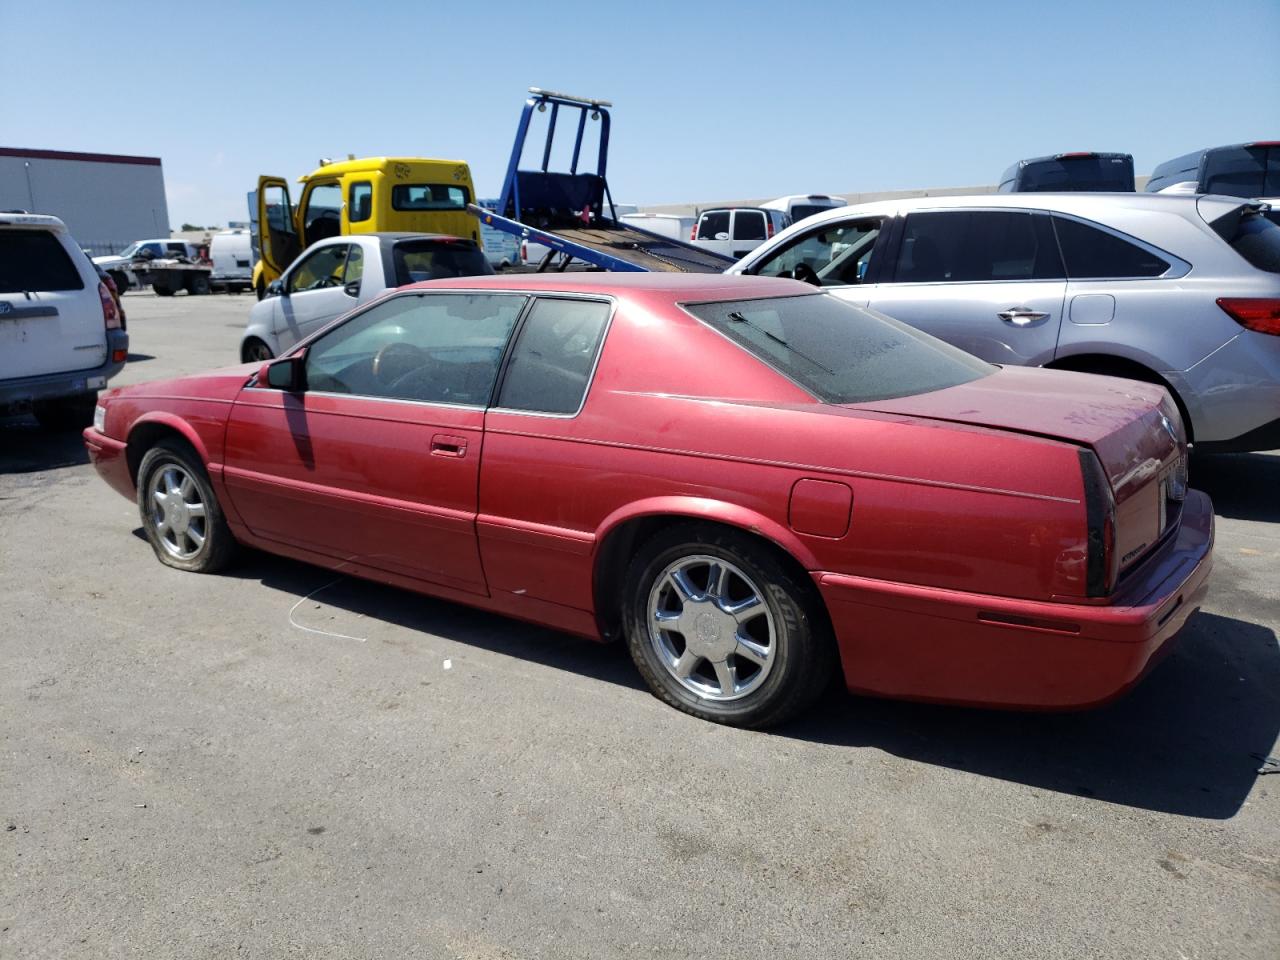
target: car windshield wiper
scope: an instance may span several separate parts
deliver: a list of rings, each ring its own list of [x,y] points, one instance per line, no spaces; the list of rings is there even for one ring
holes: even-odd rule
[[[833,371],[790,345],[788,341],[748,319],[740,311],[731,311],[727,315],[730,320],[744,324],[761,333],[770,339],[785,347],[798,357],[808,362],[818,369],[830,375],[834,375]]]

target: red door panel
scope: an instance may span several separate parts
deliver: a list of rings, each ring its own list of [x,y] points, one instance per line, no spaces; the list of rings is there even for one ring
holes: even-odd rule
[[[276,390],[248,388],[237,399],[227,426],[225,473],[230,498],[246,526],[256,535],[428,581],[480,593],[486,592],[475,535],[478,471],[483,434],[482,409],[324,394],[291,394]]]

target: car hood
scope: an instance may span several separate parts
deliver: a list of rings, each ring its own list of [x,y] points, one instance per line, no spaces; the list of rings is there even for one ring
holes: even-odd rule
[[[225,400],[234,399],[250,378],[262,368],[262,362],[251,362],[205,372],[200,374],[164,380],[158,380],[112,389],[103,396],[108,401],[117,398],[171,398]]]

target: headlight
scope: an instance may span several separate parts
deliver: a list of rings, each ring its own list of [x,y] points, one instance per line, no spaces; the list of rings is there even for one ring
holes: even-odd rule
[[[95,406],[93,422],[93,427],[96,432],[105,434],[105,423],[106,411],[105,406],[100,404]]]

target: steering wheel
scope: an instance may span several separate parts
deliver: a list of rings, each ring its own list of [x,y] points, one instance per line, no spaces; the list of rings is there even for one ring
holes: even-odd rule
[[[429,361],[429,355],[420,348],[409,343],[397,341],[385,345],[378,350],[372,362],[372,372],[376,381],[393,387],[409,374],[416,371]]]
[[[415,368],[401,375],[387,388],[394,396],[407,397],[426,402],[448,402],[450,394],[449,387],[441,385],[438,373],[434,365],[428,360],[427,364]]]
[[[815,286],[822,286],[821,281],[814,269],[806,263],[802,261],[794,266],[793,275],[794,279],[808,283]]]

